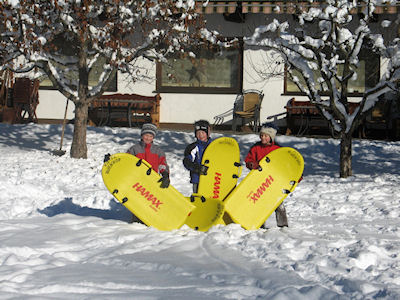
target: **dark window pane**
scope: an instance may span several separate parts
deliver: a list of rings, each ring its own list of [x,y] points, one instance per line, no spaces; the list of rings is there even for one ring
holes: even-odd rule
[[[72,56],[76,55],[77,51],[76,46],[73,46],[79,44],[73,40],[68,39],[68,33],[64,33],[66,34],[61,34],[56,37],[53,42],[53,46],[55,50],[54,55],[59,57],[65,55],[65,57]],[[89,86],[95,86],[97,83],[100,75],[104,69],[105,59],[104,57],[99,57],[96,62],[95,62],[89,75]],[[68,71],[67,66],[60,64],[56,62],[52,62],[54,66],[58,69],[60,73],[63,72],[65,77],[69,80],[74,81],[78,81],[78,71]],[[40,89],[48,89],[52,90],[56,89],[46,75],[44,75],[39,78],[40,82]],[[117,91],[117,75],[114,75],[106,91]]]
[[[242,57],[243,51],[241,47],[221,51],[210,49],[203,49],[196,51],[195,56],[187,53],[178,57],[169,57],[166,62],[157,64],[157,92],[188,93],[238,93],[241,89],[242,67]]]
[[[376,85],[379,80],[380,74],[380,60],[379,56],[375,54],[370,51],[363,49],[360,53],[360,60],[359,65],[356,71],[356,76],[350,79],[348,83],[348,90],[349,94],[357,95],[363,93],[368,89]],[[285,93],[293,95],[297,94],[301,95],[300,91],[294,82],[289,78],[288,74],[285,75],[284,89]],[[299,80],[304,86],[305,83],[302,77],[298,71],[294,71],[293,73]],[[321,77],[319,71],[314,71],[314,78]],[[339,65],[338,71],[340,75],[343,71],[343,67]],[[320,85],[316,89],[322,90]],[[323,88],[326,90],[326,87]]]
[[[97,83],[104,66],[104,61],[100,59],[94,64],[94,65],[89,75],[89,86],[95,86]],[[40,82],[40,89],[47,89],[51,90],[56,89],[46,75],[43,76],[39,78]],[[113,92],[117,91],[117,75],[115,74],[106,90],[107,91],[113,91]],[[73,80],[77,81],[78,80],[78,76],[77,72],[69,72],[66,76],[69,80]],[[58,67],[62,69],[64,67],[60,65]]]

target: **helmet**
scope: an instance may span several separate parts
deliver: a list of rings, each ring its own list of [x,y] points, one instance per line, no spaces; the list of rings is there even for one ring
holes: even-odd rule
[[[196,132],[200,130],[205,132],[207,133],[207,137],[209,137],[210,131],[210,125],[208,121],[204,120],[199,120],[194,123],[194,132],[196,136]]]

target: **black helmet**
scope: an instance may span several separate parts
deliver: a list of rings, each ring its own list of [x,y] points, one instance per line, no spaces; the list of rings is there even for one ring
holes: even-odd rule
[[[207,137],[209,137],[210,131],[209,133],[210,126],[209,122],[205,120],[199,120],[194,123],[194,132],[196,136],[196,132],[200,130],[205,132],[207,133]]]

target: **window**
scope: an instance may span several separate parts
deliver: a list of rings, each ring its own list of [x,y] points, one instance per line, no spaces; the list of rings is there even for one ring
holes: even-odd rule
[[[72,42],[63,35],[59,34],[53,41],[55,49],[60,49],[60,52],[67,57],[76,55],[77,51],[76,47],[72,46],[79,44],[76,42]],[[89,86],[93,86],[97,84],[100,75],[103,69],[105,61],[105,58],[100,57],[94,64],[92,69],[89,75]],[[44,75],[39,78],[40,82],[40,89],[56,90],[56,89],[50,80],[47,76],[48,75]],[[115,75],[106,90],[107,91],[117,91],[117,75]],[[69,72],[66,76],[69,80],[74,81],[72,80],[78,81],[78,72]],[[65,71],[66,67],[61,64],[54,63],[60,70],[64,69]]]
[[[103,68],[103,63],[101,59],[99,59],[94,65],[92,70],[89,75],[89,86],[93,86],[97,84],[98,80],[99,77]],[[39,78],[40,82],[40,89],[53,90],[57,89],[53,86],[53,85],[49,78],[45,75],[44,75]],[[117,91],[117,74],[115,74],[106,90],[106,91],[110,91],[114,92]],[[78,80],[78,74],[74,72],[72,72],[67,75],[68,80]],[[62,68],[62,66],[59,67]]]
[[[370,51],[364,49],[360,53],[360,61],[359,66],[356,71],[357,75],[355,79],[350,79],[348,83],[348,89],[349,95],[356,96],[361,96],[367,89],[371,88],[377,84],[379,80],[380,76],[380,57]],[[303,95],[293,81],[291,81],[286,71],[285,70],[284,90],[284,94],[291,95]],[[293,73],[299,78],[302,83],[304,83],[304,81],[298,70]],[[339,72],[343,72],[343,67],[339,65]],[[317,71],[315,73],[315,77],[320,77]]]
[[[223,93],[227,93],[238,94],[242,89],[243,67],[243,49],[242,42],[235,47],[227,49],[218,49],[214,46],[200,48],[195,50],[191,49],[184,54],[179,56],[169,57],[166,62],[157,64],[157,92],[172,93],[210,93],[214,94]],[[191,52],[195,53],[195,57],[187,54]]]

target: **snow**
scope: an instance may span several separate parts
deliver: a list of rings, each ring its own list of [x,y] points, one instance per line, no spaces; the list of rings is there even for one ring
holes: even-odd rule
[[[273,214],[266,222],[267,229],[247,231],[236,224],[214,227],[207,233],[194,231],[185,226],[178,230],[164,232],[136,223],[130,223],[131,214],[109,194],[102,182],[100,174],[104,153],[124,152],[139,139],[139,128],[87,128],[88,160],[71,159],[68,152],[73,132],[73,125],[67,125],[63,147],[68,153],[60,157],[52,155],[50,151],[59,149],[61,125],[14,125],[0,124],[0,281],[0,299],[350,299],[400,299],[400,195],[400,142],[353,140],[353,176],[346,179],[339,178],[339,141],[332,139],[303,138],[282,136],[276,138],[281,145],[295,147],[305,158],[304,180],[285,201],[289,220],[289,228],[277,228]],[[185,146],[193,140],[193,132],[161,130],[155,140],[166,151],[171,170],[171,184],[186,196],[191,190],[187,173],[181,162]],[[231,135],[239,142],[242,159],[251,145],[258,139],[255,134]],[[244,170],[241,179],[249,172]],[[223,135],[214,133],[215,138]]]

